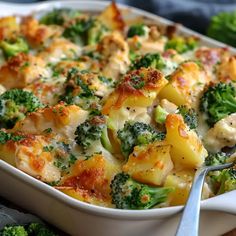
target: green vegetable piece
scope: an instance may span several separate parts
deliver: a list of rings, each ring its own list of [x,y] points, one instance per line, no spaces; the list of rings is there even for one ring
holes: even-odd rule
[[[148,53],[134,61],[130,68],[132,70],[136,69],[140,69],[142,67],[148,68],[149,67],[160,70],[165,68],[166,67],[166,63],[162,57],[159,53],[153,53],[155,54]]]
[[[118,173],[114,178],[111,183],[111,189],[112,203],[115,204],[116,208],[123,209],[147,209],[151,208],[156,205],[157,205],[166,201],[168,197],[168,195],[172,190],[172,188],[158,187],[153,187],[137,182],[131,178],[128,174],[124,173]]]
[[[93,25],[88,31],[88,38],[86,44],[91,45],[93,45],[99,42],[106,33],[107,31],[108,33],[108,29],[104,24],[103,25],[100,21],[96,20]]]
[[[168,40],[165,46],[165,50],[169,49],[173,49],[177,51],[179,53],[184,53],[188,51],[190,51],[197,47],[198,43],[198,41],[193,37],[187,37],[187,38],[179,36],[176,36],[169,40]]]
[[[121,142],[121,150],[123,155],[127,158],[128,158],[129,154],[132,152],[134,147],[138,145],[143,145],[154,142],[154,141],[159,140],[163,140],[165,136],[165,134],[156,130],[151,126],[147,124],[140,122],[126,121],[126,122],[123,129],[119,130],[118,131],[117,133],[119,138]]]
[[[8,133],[2,130],[0,130],[0,144],[4,144],[9,141],[11,140],[15,142],[19,141],[25,138],[24,136],[18,135],[12,133]]]
[[[94,25],[94,20],[90,18],[88,19],[77,19],[71,24],[66,27],[63,33],[63,35],[66,39],[67,38],[73,42],[80,45],[86,45],[88,41],[88,32]],[[90,40],[91,42],[91,37]]]
[[[0,236],[28,236],[28,234],[24,228],[25,227],[21,226],[14,225],[12,226],[5,226],[0,232]]]
[[[221,194],[229,191],[236,190],[236,171],[235,166],[231,168],[222,170],[223,171],[213,171],[208,174],[208,181],[210,184],[212,189],[215,194]],[[225,164],[230,156],[231,155],[223,152],[219,152],[217,153],[209,153],[209,154],[205,160],[205,165],[209,166],[212,165],[216,165]]]
[[[99,100],[99,98],[94,95],[94,91],[90,89],[88,85],[81,79],[82,73],[86,74],[88,72],[79,71],[75,68],[72,68],[68,73],[66,82],[65,83],[65,93],[58,98],[68,104],[74,104],[79,106],[83,108],[84,109],[89,109],[91,104],[96,104]]]
[[[62,25],[66,22],[79,16],[80,16],[80,12],[78,10],[63,8],[61,9],[54,9],[48,13],[43,16],[40,20],[41,25],[42,24],[51,25]]]
[[[164,109],[160,106],[159,105],[155,108],[154,113],[154,118],[157,123],[161,124],[165,123],[166,118],[169,113]]]
[[[227,155],[226,154],[222,152],[217,152],[219,153],[209,153],[205,160],[205,163],[207,166],[218,165],[226,163],[227,157]]]
[[[28,226],[27,231],[29,236],[57,236],[57,234],[56,234],[50,229],[45,225],[40,223],[32,223]]]
[[[235,25],[236,19],[236,11],[232,12],[222,12],[217,15],[213,16],[211,20],[210,24],[208,28],[207,33],[208,36],[227,44],[232,45],[230,46],[236,47],[236,23]]]
[[[108,134],[107,126],[103,128],[101,138],[101,142],[104,148],[110,152],[112,153],[114,152],[113,147],[110,141]]]
[[[219,194],[221,194],[229,191],[236,190],[236,169],[232,168],[221,171],[220,177],[219,175],[217,179],[218,179],[220,183],[220,187],[218,193]]]
[[[135,61],[138,57],[138,55],[135,51],[131,50],[129,52],[129,58],[132,63],[136,62]]]
[[[21,52],[27,53],[29,49],[28,45],[24,39],[22,38],[17,38],[16,40],[12,41],[11,40],[9,41],[4,40],[0,42],[0,47],[2,50],[6,58],[8,58],[16,55]]]
[[[142,76],[136,75],[135,75],[131,77],[130,81],[130,85],[134,88],[138,90],[138,89],[142,89],[145,85],[145,81],[144,81]]]
[[[184,121],[189,127],[191,129],[196,129],[198,125],[197,113],[196,112],[193,108],[188,108],[187,106],[183,105],[178,107],[177,114],[179,114],[183,117]]]
[[[95,141],[100,139],[102,135],[103,131],[105,127],[105,120],[103,116],[94,116],[78,126],[75,133],[76,137],[75,138],[76,143],[81,146],[84,150],[88,149],[92,144]]]
[[[207,117],[206,122],[211,126],[212,126],[218,121],[235,112],[236,112],[236,91],[235,87],[231,84],[227,84],[220,82],[220,83],[212,85],[209,86],[204,93],[200,100],[200,111],[204,113]]]
[[[12,89],[7,91],[0,95],[0,119],[1,127],[7,128],[11,128],[14,126],[17,121],[23,119],[27,113],[32,112],[41,107],[43,107],[43,105],[39,100],[33,93],[19,89]]]
[[[129,31],[128,29],[127,37],[129,38],[137,35],[138,36],[143,36],[147,33],[146,32],[145,28],[146,26],[142,24],[136,24],[138,25],[134,25],[130,26]]]

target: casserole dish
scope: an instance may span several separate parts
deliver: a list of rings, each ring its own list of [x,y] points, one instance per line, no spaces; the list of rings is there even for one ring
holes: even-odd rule
[[[171,229],[168,224],[166,229],[160,227],[159,225],[164,222],[167,223],[167,219],[180,211],[182,207],[173,207],[158,209],[135,211],[110,209],[94,206],[75,200],[27,175],[2,161],[0,161],[0,180],[1,178],[0,195],[6,198],[37,214],[63,230],[73,235],[91,235],[95,234],[102,235],[154,235],[159,231],[164,229],[165,235],[171,235]],[[54,2],[42,4],[22,5],[16,5],[12,4],[8,5],[2,4],[1,8],[7,10],[2,14],[6,15],[13,14],[28,14],[35,10],[40,11],[51,9],[55,7],[64,7],[77,8],[83,11],[101,11],[106,5],[106,3],[98,2],[69,2]],[[236,213],[236,206],[231,204],[236,196],[236,191],[234,191],[202,202],[202,209],[207,210],[214,210],[223,211],[234,214]],[[134,16],[144,16],[164,25],[172,24],[171,22],[142,11],[131,8],[128,9],[129,17]],[[179,32],[188,35],[194,34],[201,38],[201,43],[205,45],[221,47],[219,46],[225,46],[182,27],[178,27]],[[236,226],[235,222],[235,217],[225,216],[225,220],[227,217],[228,228],[223,229],[217,233],[223,233]],[[210,233],[203,230],[205,235],[210,235]],[[169,227],[169,231],[165,230]]]

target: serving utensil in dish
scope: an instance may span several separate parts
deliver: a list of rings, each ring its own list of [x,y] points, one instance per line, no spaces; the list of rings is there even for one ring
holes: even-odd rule
[[[168,222],[172,217],[182,209],[182,206],[147,210],[136,211],[111,209],[94,206],[74,199],[33,178],[0,160],[0,195],[8,199],[37,214],[46,220],[72,235],[92,235],[96,233],[98,235],[111,235],[115,236],[126,235],[157,235],[162,229],[165,233],[159,235],[172,235],[171,226]],[[66,1],[64,2],[54,2],[39,4],[22,5],[12,4],[1,4],[1,9],[5,9],[2,15],[19,14],[28,14],[36,10],[39,12],[50,10],[55,7],[64,7],[77,8],[83,11],[97,12],[102,10],[108,3],[104,2],[88,1],[76,1],[74,2]],[[200,204],[203,210],[216,210],[236,214],[236,206],[231,205],[236,196],[236,190],[204,201]],[[130,18],[138,16],[142,16],[164,26],[173,23],[156,16],[137,9],[121,6],[124,11],[125,16]],[[225,45],[209,39],[183,27],[179,27],[178,31],[183,34],[190,35],[194,34],[201,38],[201,44],[220,47]],[[223,214],[221,218],[228,219],[225,223],[225,228],[218,229],[219,234],[230,230],[235,227],[236,217]],[[203,229],[205,235],[213,235],[211,231],[207,231]],[[217,216],[215,214],[215,221]],[[166,227],[163,226],[165,222]]]
[[[200,207],[201,195],[204,182],[204,180],[208,172],[213,171],[220,170],[234,166],[235,162],[230,162],[232,163],[227,163],[222,165],[210,166],[203,166],[199,168],[196,172],[191,189],[188,200],[184,208],[183,215],[182,215],[180,223],[177,230],[176,236],[189,235],[196,236],[198,235],[199,227]]]

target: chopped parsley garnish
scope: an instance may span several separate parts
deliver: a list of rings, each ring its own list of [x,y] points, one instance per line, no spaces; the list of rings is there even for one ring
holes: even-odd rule
[[[100,76],[98,77],[100,81],[106,84],[111,84],[112,83],[112,79],[111,78],[107,78],[103,76]]]
[[[44,152],[49,152],[53,151],[54,147],[50,145],[48,146],[44,146],[43,149]]]
[[[56,181],[48,182],[47,184],[51,186],[57,186],[60,182],[60,180]]]
[[[137,76],[133,76],[130,81],[132,87],[136,89],[140,89],[144,87],[145,85],[145,83],[143,79],[141,78],[143,77]]]
[[[71,154],[69,156],[69,163],[70,165],[75,163],[77,159],[75,155]]]
[[[5,144],[7,142],[11,140],[15,142],[19,141],[25,138],[25,137],[21,135],[17,135],[10,133],[5,132],[1,130],[0,131],[0,144]]]
[[[47,134],[52,133],[52,128],[48,128],[44,130],[43,133]]]

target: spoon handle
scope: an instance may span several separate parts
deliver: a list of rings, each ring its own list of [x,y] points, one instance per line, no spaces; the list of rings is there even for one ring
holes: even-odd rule
[[[203,168],[198,169],[195,175],[192,186],[189,196],[188,200],[184,209],[182,217],[176,233],[176,236],[190,236],[188,235],[194,236],[198,236],[199,221],[200,207],[201,195],[205,177],[208,171],[208,169],[203,167]]]

